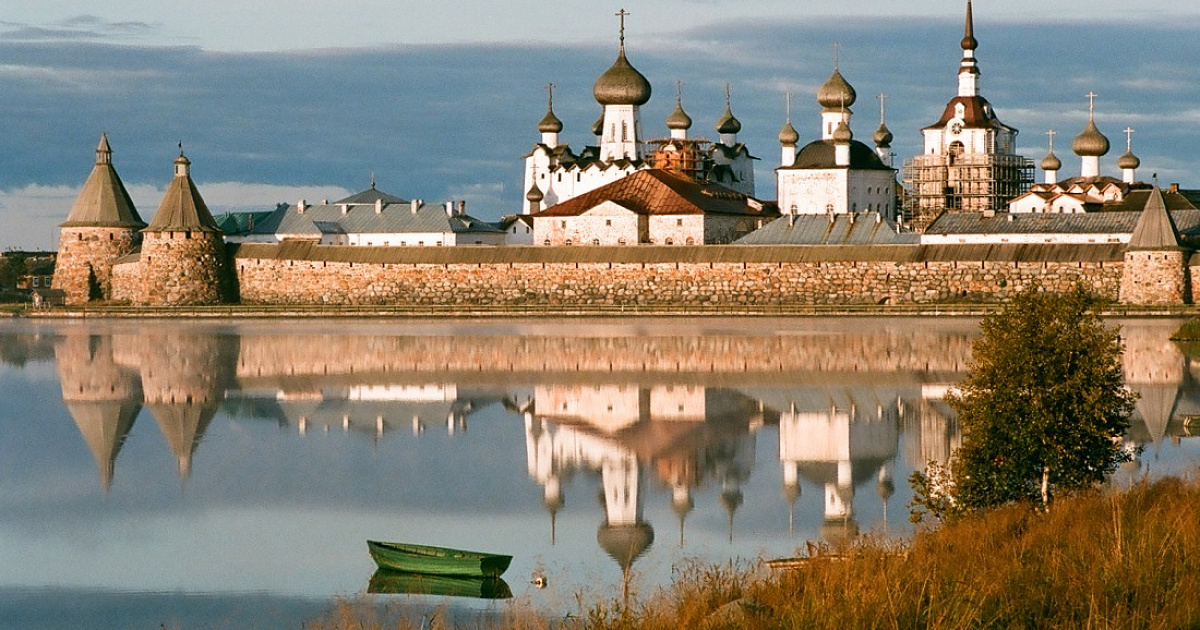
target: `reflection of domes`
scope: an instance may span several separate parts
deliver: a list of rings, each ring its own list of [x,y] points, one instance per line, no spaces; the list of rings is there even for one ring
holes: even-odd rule
[[[644,105],[651,98],[651,86],[647,79],[628,62],[622,48],[615,63],[599,77],[594,86],[594,97],[601,105]]]
[[[790,505],[795,503],[795,501],[802,495],[802,488],[797,482],[783,485],[783,497]]]
[[[1101,157],[1108,153],[1110,147],[1109,140],[1099,130],[1093,120],[1089,119],[1085,129],[1075,138],[1072,146],[1075,154],[1082,157]]]
[[[844,79],[839,70],[835,70],[829,78],[818,90],[817,101],[824,108],[830,110],[836,110],[853,105],[856,99],[856,93],[852,86]]]
[[[787,146],[795,146],[799,139],[799,135],[792,124],[789,119],[779,132],[778,139],[781,144]]]
[[[1046,171],[1056,171],[1062,168],[1062,161],[1051,151],[1045,156],[1041,162],[1041,168]]]
[[[597,540],[601,547],[625,570],[629,569],[635,560],[641,556],[650,546],[654,539],[653,529],[646,523],[641,523],[634,525],[624,525],[616,526],[604,525],[599,528],[597,535]]]

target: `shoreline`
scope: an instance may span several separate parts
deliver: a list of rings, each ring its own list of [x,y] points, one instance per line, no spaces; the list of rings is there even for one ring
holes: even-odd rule
[[[173,307],[139,307],[120,305],[59,306],[39,308],[17,305],[0,309],[0,317],[14,319],[241,319],[418,318],[510,318],[541,316],[568,317],[876,317],[980,317],[996,312],[1003,307],[1002,303],[970,304],[879,305],[871,304],[826,305],[694,306],[664,307],[660,305],[642,307],[602,305],[538,306],[523,307],[503,306],[393,306],[250,305],[236,304],[213,306]],[[1200,316],[1200,305],[1162,306],[1111,305],[1101,312],[1102,317],[1169,318]]]

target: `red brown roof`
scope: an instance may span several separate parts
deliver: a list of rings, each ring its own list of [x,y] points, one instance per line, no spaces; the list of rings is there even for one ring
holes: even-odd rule
[[[778,216],[778,207],[772,202],[760,202],[744,194],[717,184],[695,181],[664,170],[649,169],[642,170],[534,214],[533,217],[577,216],[605,202],[614,202],[637,214],[650,215],[733,214],[755,216]]]

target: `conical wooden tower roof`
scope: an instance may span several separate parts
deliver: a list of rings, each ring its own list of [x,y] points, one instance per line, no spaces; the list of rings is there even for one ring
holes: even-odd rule
[[[83,186],[66,220],[60,227],[118,227],[141,228],[146,225],[137,212],[133,203],[111,161],[111,150],[106,134],[102,134],[98,148],[95,166]]]
[[[1133,232],[1128,246],[1128,250],[1171,250],[1180,248],[1180,242],[1177,229],[1170,215],[1167,211],[1163,195],[1159,187],[1155,185],[1149,196],[1136,226]]]
[[[136,400],[112,400],[110,401],[67,401],[66,406],[95,460],[99,470],[101,485],[106,494],[110,489],[115,468],[115,460],[142,407],[141,402]]]
[[[221,231],[207,207],[190,175],[190,162],[182,152],[175,162],[175,176],[168,185],[162,203],[150,224],[144,231],[150,232],[185,231],[219,232]]]

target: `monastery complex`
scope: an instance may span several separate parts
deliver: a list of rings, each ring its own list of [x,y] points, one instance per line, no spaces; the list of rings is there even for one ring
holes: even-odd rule
[[[1175,305],[1197,302],[1192,270],[1200,271],[1200,192],[1140,181],[1129,128],[1117,178],[1102,174],[1101,161],[1111,144],[1095,123],[1092,93],[1088,123],[1070,145],[1080,164],[1079,175],[1059,178],[1065,166],[1055,153],[1051,131],[1049,151],[1037,166],[1017,151],[1018,130],[1004,122],[982,93],[972,6],[968,0],[955,90],[938,119],[923,129],[924,151],[895,165],[881,94],[879,125],[864,143],[852,130],[856,91],[837,66],[815,95],[821,135],[803,145],[788,110],[781,130],[773,193],[756,189],[753,154],[737,137],[743,126],[734,114],[729,87],[715,142],[689,136],[692,124],[678,83],[665,137],[647,136],[640,114],[653,88],[627,57],[623,9],[617,58],[592,87],[602,115],[590,128],[596,144],[574,148],[559,139],[565,125],[555,113],[552,84],[533,146],[524,157],[522,207],[496,223],[471,216],[464,201],[429,203],[370,189],[340,200],[281,204],[274,210],[213,218],[191,176],[191,163],[181,149],[162,203],[148,224],[137,211],[115,169],[108,137],[102,135],[94,168],[62,226],[54,285],[71,305],[103,300],[149,306],[233,303],[532,307],[728,307],[1005,301],[1030,286],[1062,292],[1078,285],[1125,304]]]

